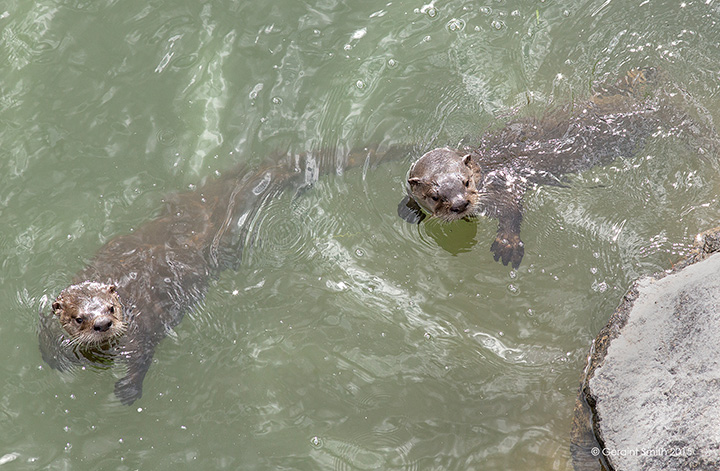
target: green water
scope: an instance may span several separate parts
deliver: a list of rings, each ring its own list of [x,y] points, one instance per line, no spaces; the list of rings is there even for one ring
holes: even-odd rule
[[[418,152],[475,138],[500,118],[587,95],[590,82],[610,80],[633,65],[660,67],[685,94],[691,116],[707,125],[720,117],[720,6],[714,0],[678,2],[459,0],[437,2],[308,0],[230,1],[6,1],[0,5],[0,302],[0,469],[487,470],[572,469],[569,442],[572,409],[589,345],[634,278],[669,267],[689,250],[696,232],[719,224],[720,167],[717,153],[700,151],[696,143],[659,132],[635,155],[575,177],[568,187],[544,187],[527,195],[523,235],[527,253],[517,273],[493,261],[488,248],[496,230],[495,221],[408,225],[395,215],[411,156],[373,169],[353,169],[326,177],[297,199],[289,190],[266,204],[256,225],[258,243],[245,253],[237,271],[225,271],[211,283],[208,295],[159,346],[140,400],[128,408],[111,395],[120,370],[57,372],[44,365],[37,346],[36,316],[106,240],[140,225],[155,215],[165,194],[186,188],[243,160],[254,165],[278,153],[324,151],[328,165],[356,146],[413,143]]]

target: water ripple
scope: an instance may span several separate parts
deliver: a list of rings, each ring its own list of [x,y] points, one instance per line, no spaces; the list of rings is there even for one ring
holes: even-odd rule
[[[403,441],[397,435],[397,430],[393,427],[360,434],[346,440],[334,439],[324,439],[322,446],[317,450],[328,454],[332,463],[332,469],[339,471],[362,470],[386,470],[399,469],[413,471],[419,469],[417,461],[411,460],[409,454],[413,447],[411,441]],[[321,462],[325,460],[321,459],[317,460]]]

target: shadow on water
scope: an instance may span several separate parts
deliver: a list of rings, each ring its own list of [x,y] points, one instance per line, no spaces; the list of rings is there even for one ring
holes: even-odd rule
[[[429,219],[424,223],[423,230],[423,235],[430,237],[435,244],[452,255],[456,255],[469,252],[474,248],[478,241],[476,237],[478,224],[477,220],[461,221],[446,224],[433,219]]]

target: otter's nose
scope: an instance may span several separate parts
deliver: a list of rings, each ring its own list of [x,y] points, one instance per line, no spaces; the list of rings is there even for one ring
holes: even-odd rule
[[[95,321],[93,325],[93,329],[98,332],[106,332],[111,327],[113,322],[112,320],[108,318],[103,318],[105,319],[100,319]]]
[[[460,213],[464,211],[468,208],[469,204],[469,201],[465,198],[459,198],[455,200],[454,200],[450,208],[450,210],[456,213]]]

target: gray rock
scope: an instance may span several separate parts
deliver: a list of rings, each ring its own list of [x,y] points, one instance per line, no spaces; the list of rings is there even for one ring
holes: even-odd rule
[[[717,229],[702,235],[697,249],[670,274],[659,278],[645,278],[635,283],[594,343],[579,401],[590,408],[591,420],[584,419],[576,410],[573,453],[576,469],[601,469],[600,465],[616,470],[703,470],[720,469],[720,252],[720,233]],[[596,449],[591,448],[586,436],[578,431],[584,429],[591,430],[596,440]]]

